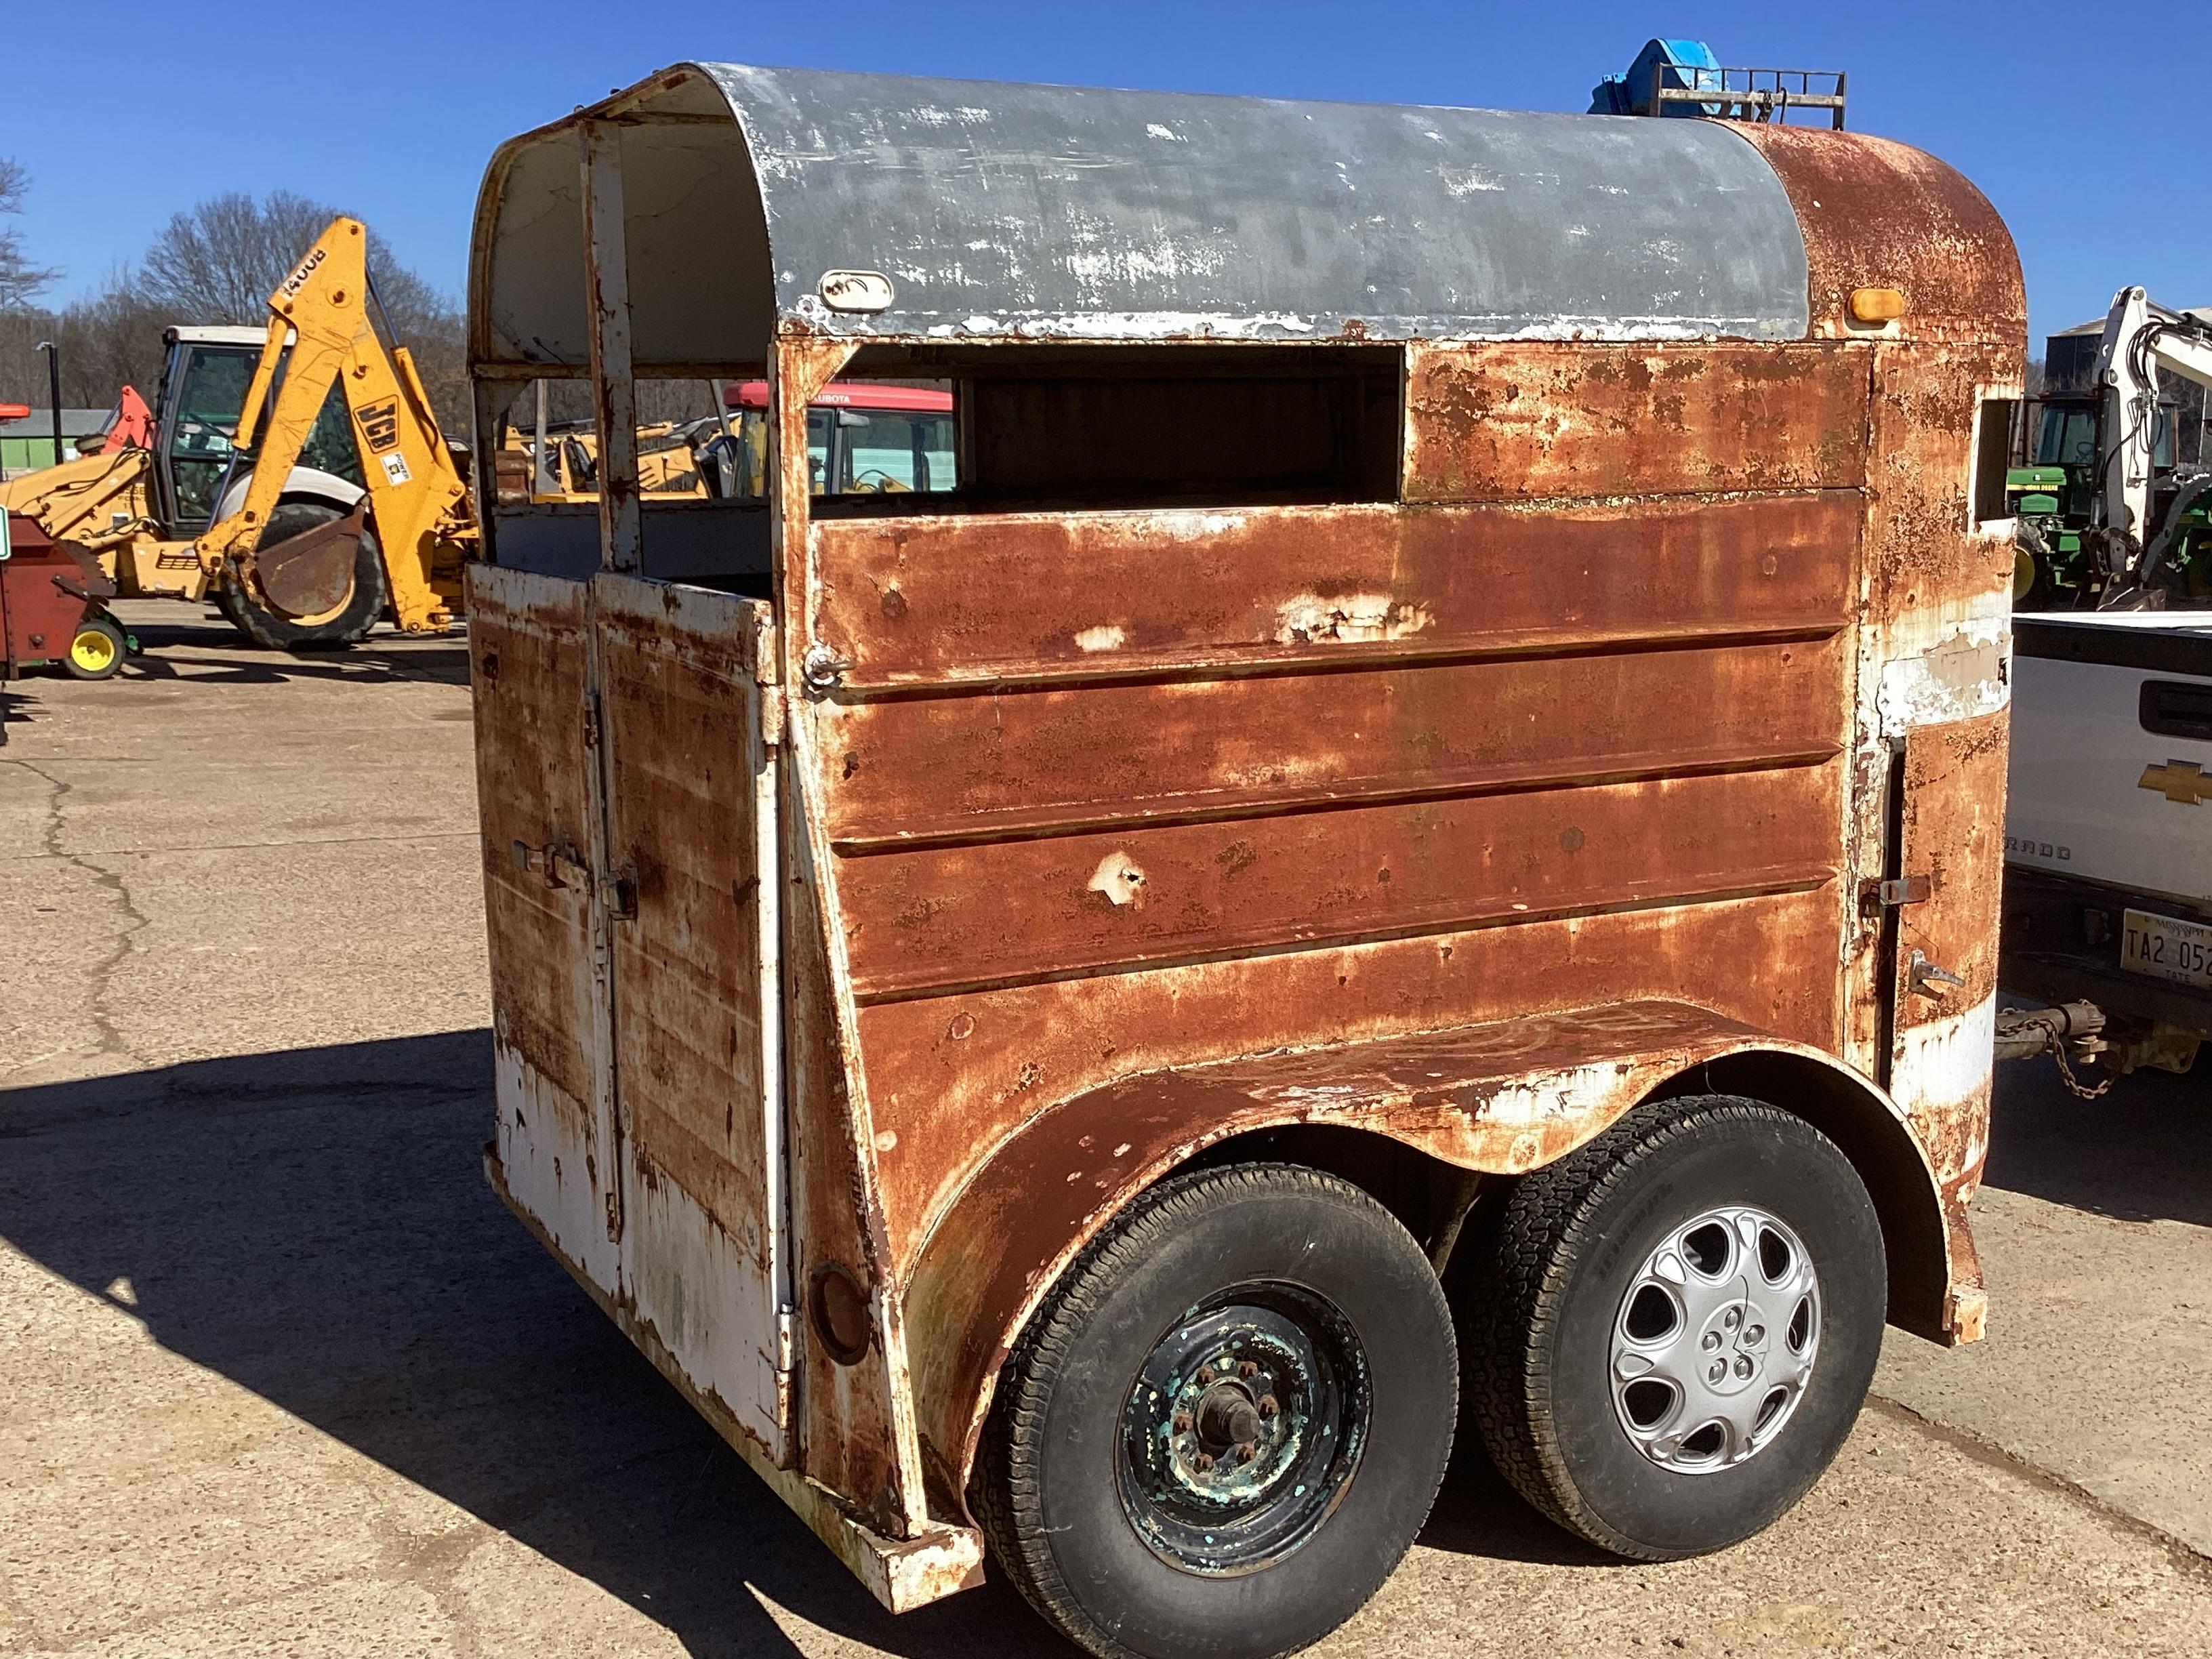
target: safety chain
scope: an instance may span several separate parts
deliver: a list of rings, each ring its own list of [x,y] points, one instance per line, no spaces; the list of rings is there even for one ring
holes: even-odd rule
[[[2117,1080],[2118,1074],[2108,1070],[2104,1080],[2094,1087],[2084,1086],[2076,1078],[2067,1056],[2063,1040],[2053,1034],[2048,1040],[2048,1049],[2055,1060],[2065,1086],[2079,1099],[2094,1100],[2107,1092]]]

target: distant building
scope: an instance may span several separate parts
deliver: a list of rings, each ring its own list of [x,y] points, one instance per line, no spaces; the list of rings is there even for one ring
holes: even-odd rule
[[[27,418],[0,422],[0,478],[12,477],[21,472],[40,469],[55,464],[52,414],[46,409],[34,409]],[[64,442],[70,453],[62,459],[74,459],[74,440],[100,432],[112,411],[107,409],[64,409],[61,411]]]

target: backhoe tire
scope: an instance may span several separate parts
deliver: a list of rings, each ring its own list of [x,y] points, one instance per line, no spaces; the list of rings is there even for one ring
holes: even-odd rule
[[[295,653],[343,648],[363,640],[390,606],[390,593],[380,548],[373,528],[364,528],[356,550],[352,587],[343,605],[328,612],[306,620],[289,618],[272,608],[233,578],[225,580],[216,594],[216,604],[228,620],[257,645],[267,650]],[[272,511],[259,544],[264,549],[346,516],[341,510],[323,502],[283,501]]]

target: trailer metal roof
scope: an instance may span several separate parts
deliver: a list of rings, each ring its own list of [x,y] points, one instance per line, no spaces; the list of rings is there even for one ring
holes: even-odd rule
[[[823,333],[907,341],[1035,340],[1800,337],[1808,331],[1808,260],[1796,213],[1775,172],[1741,136],[1716,123],[1136,92],[704,64],[681,66],[504,149],[487,179],[477,230],[480,360],[580,357],[581,285],[554,331],[518,304],[543,278],[509,280],[501,265],[545,258],[548,219],[575,213],[574,125],[598,114],[622,120],[633,308],[646,306],[672,260],[720,259],[721,303],[759,311],[747,334],[795,321]],[[890,283],[880,310],[839,309],[825,275],[877,272]],[[702,358],[655,342],[662,325],[640,319],[640,362]],[[672,283],[696,328],[700,284],[677,276]],[[699,129],[718,113],[732,123],[718,139]]]

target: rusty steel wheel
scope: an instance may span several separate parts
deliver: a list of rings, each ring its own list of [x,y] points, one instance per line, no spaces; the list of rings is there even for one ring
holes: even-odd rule
[[[1456,1413],[1457,1356],[1449,1312],[1427,1256],[1396,1218],[1358,1187],[1309,1168],[1247,1164],[1175,1176],[1140,1199],[1085,1251],[1039,1311],[1002,1373],[970,1498],[998,1566],[1062,1635],[1101,1657],[1267,1659],[1316,1641],[1359,1608],[1391,1573],[1425,1520],[1449,1458]]]

